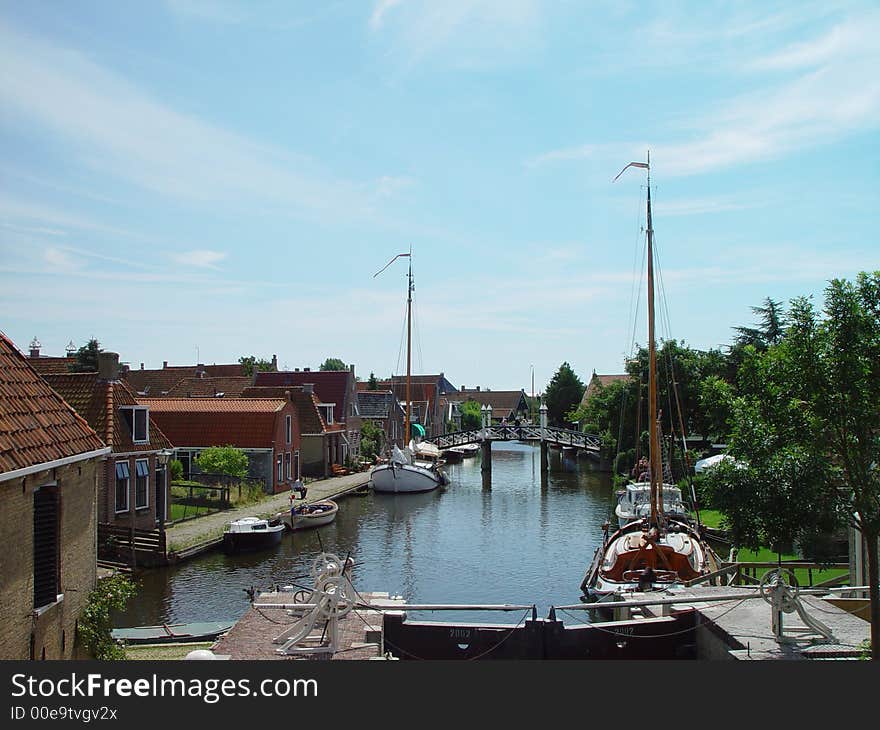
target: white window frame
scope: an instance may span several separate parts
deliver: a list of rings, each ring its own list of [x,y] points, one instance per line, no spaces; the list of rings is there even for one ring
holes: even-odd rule
[[[292,442],[292,416],[287,414],[285,418],[286,438],[286,444],[290,445]]]
[[[135,463],[135,487],[134,492],[135,510],[149,509],[150,504],[149,494],[150,490],[150,474],[149,459],[138,459]],[[144,488],[145,500],[145,504],[138,504],[138,481],[144,478],[145,490]],[[139,464],[146,464],[146,473],[143,477],[137,473]]]
[[[327,408],[325,419],[326,423],[329,425],[334,423],[334,413],[335,403],[318,403],[319,408]]]
[[[291,452],[286,452],[284,456],[285,472],[287,481],[291,479],[291,462],[292,464]]]
[[[130,507],[130,498],[131,480],[129,462],[126,460],[122,461],[116,461],[114,465],[114,473],[115,477],[114,484],[114,506],[115,514],[120,514],[128,512]],[[122,510],[118,508],[118,498],[120,481],[119,472],[119,468],[122,464],[126,473],[125,480],[125,506]]]
[[[277,472],[277,482],[283,481],[283,459],[282,454],[278,454],[276,463],[277,465],[276,474]]]
[[[126,406],[125,409],[131,411],[131,432],[132,442],[135,444],[149,444],[149,407],[145,406]],[[145,439],[137,439],[137,417],[136,412],[141,411],[145,413]]]

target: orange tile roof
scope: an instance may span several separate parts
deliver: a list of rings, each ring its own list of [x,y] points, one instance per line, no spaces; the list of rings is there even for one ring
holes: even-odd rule
[[[81,416],[53,390],[28,363],[27,359],[4,334],[0,331],[0,473],[9,472],[105,448],[104,444],[95,432]]]
[[[123,381],[108,381],[99,379],[97,373],[71,373],[64,375],[44,374],[44,379],[74,407],[102,437],[106,444],[111,446],[114,453],[124,453],[164,449],[173,446],[151,417],[149,427],[149,443],[135,444],[132,438],[132,431],[121,410],[125,406],[135,406],[139,404],[135,395],[128,384]]]
[[[292,386],[254,386],[244,390],[242,396],[248,398],[286,398],[285,394],[289,392],[300,420],[300,432],[307,435],[319,434],[329,430],[339,430],[328,427],[320,413],[317,396],[313,393],[311,394],[305,393],[302,387]]]
[[[199,399],[175,398],[139,398],[139,402],[150,407],[151,416],[177,447],[201,447],[230,445],[240,448],[272,448],[277,414],[285,407],[285,400],[252,398],[242,399],[211,398]]]
[[[68,366],[76,363],[76,357],[41,357],[35,358],[27,358],[29,363],[36,371],[42,375],[47,374],[65,374],[70,372]]]
[[[225,377],[190,377],[181,379],[167,391],[167,397],[212,397],[221,392],[224,397],[236,397],[241,395],[243,390],[251,386],[253,380],[251,376],[227,376]]]

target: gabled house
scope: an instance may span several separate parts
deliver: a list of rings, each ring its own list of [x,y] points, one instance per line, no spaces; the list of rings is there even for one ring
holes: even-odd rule
[[[628,381],[632,376],[625,374],[613,374],[599,375],[593,369],[591,378],[585,389],[580,405],[581,408],[585,407],[592,395],[597,392],[600,388],[607,387],[613,383],[621,381]]]
[[[427,438],[442,435],[446,432],[446,425],[448,406],[445,396],[456,392],[456,388],[446,379],[443,372],[438,375],[411,375],[410,380],[410,400],[411,422],[420,424],[425,430]],[[407,377],[395,375],[390,380],[378,381],[378,389],[383,390],[391,390],[400,403],[406,408],[407,388]],[[368,389],[368,383],[358,383],[358,389],[364,391]]]
[[[323,415],[326,411],[326,407],[322,410],[321,403],[310,383],[300,387],[294,386],[265,386],[247,388],[241,396],[245,398],[289,398],[294,404],[299,419],[300,431],[300,447],[297,476],[327,477],[332,473],[332,465],[344,463],[345,453],[345,433],[343,424],[337,422],[327,423]]]
[[[505,423],[511,425],[517,422],[526,422],[529,418],[529,407],[527,398],[524,390],[514,391],[500,391],[484,390],[479,387],[472,389],[467,389],[463,386],[457,393],[446,396],[452,402],[461,404],[470,400],[478,402],[483,406],[491,406],[493,423]]]
[[[29,364],[40,374],[56,373],[61,374],[70,372],[69,367],[77,362],[75,351],[72,341],[68,346],[66,356],[62,357],[53,356],[49,356],[41,354],[41,344],[36,337],[31,341],[28,357]]]
[[[359,390],[357,394],[359,411],[363,420],[370,420],[383,429],[387,445],[396,444],[401,448],[403,444],[403,434],[405,426],[405,413],[403,407],[390,390],[381,391]]]
[[[150,416],[175,445],[175,457],[183,463],[185,475],[199,472],[196,456],[209,447],[230,445],[243,450],[248,458],[248,479],[261,482],[268,493],[285,491],[296,478],[299,470],[301,424],[293,398],[150,398],[138,397],[139,404],[149,408]]]
[[[3,659],[67,659],[79,657],[75,647],[77,622],[97,579],[96,518],[96,489],[110,450],[88,424],[38,374],[10,340],[0,332],[0,540],[4,549],[0,553],[0,654]]]
[[[355,460],[359,453],[361,419],[358,412],[357,397],[357,387],[354,364],[348,370],[332,371],[315,371],[308,368],[290,371],[262,372],[255,373],[254,387],[303,387],[310,386],[318,401],[318,406],[323,422],[329,427],[340,424],[342,433],[340,444],[342,450],[338,457],[334,457],[334,463],[344,464],[348,458]]]
[[[166,466],[160,464],[159,453],[171,451],[172,444],[152,418],[148,408],[141,405],[127,383],[119,378],[118,354],[102,351],[98,356],[98,372],[87,373],[49,374],[42,376],[93,428],[111,450],[98,491],[98,519],[100,524],[144,530],[152,530],[167,519],[170,499],[170,482]]]

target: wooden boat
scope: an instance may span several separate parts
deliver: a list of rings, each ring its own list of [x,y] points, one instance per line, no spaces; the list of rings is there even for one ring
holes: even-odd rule
[[[617,492],[618,501],[615,510],[619,526],[622,527],[631,522],[650,515],[650,482],[627,483],[624,488]],[[682,499],[681,489],[673,484],[662,483],[662,499],[665,513],[671,517],[684,521],[688,521],[688,510]]]
[[[279,545],[286,526],[279,520],[275,519],[271,521],[255,517],[247,517],[227,523],[223,537],[224,552],[233,553],[260,550]]]
[[[177,624],[164,624],[157,626],[150,626],[119,628],[112,629],[111,635],[114,640],[130,644],[184,643],[189,642],[211,641],[231,629],[233,624],[228,622],[194,622]]]
[[[290,511],[281,515],[282,522],[292,530],[297,530],[323,526],[332,523],[338,511],[338,505],[333,501],[328,499],[309,504],[292,505]]]
[[[701,526],[682,518],[666,508],[657,411],[657,374],[655,333],[653,237],[649,157],[647,163],[631,163],[623,169],[633,166],[648,169],[647,216],[647,251],[649,390],[648,418],[649,424],[649,466],[648,503],[643,515],[636,516],[611,535],[606,524],[602,545],[598,548],[581,584],[581,589],[588,601],[598,601],[630,591],[666,590],[715,571],[720,567],[717,557],[703,537]]]
[[[479,452],[480,448],[479,444],[474,443],[466,444],[454,448],[461,452],[464,458],[468,458],[474,456]]]
[[[388,463],[377,465],[371,471],[371,482],[375,492],[402,493],[413,493],[429,491],[449,482],[436,460],[426,460],[425,454],[416,454],[417,446],[411,441],[403,451],[394,444]],[[381,273],[397,259],[404,257],[409,258],[407,304],[407,367],[405,423],[404,433],[408,439],[412,431],[411,408],[411,347],[413,278],[412,273],[412,256],[410,252],[397,255],[380,271],[374,277]]]

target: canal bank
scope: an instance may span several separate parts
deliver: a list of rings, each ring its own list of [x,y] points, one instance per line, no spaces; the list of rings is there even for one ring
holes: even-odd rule
[[[272,517],[289,509],[289,492],[274,495],[258,503],[216,513],[172,525],[166,529],[167,560],[171,563],[189,559],[215,548],[222,543],[224,527],[231,521],[250,516],[265,518]],[[340,498],[360,488],[369,482],[369,472],[361,472],[353,474],[310,482],[305,502],[310,504],[320,500]]]

